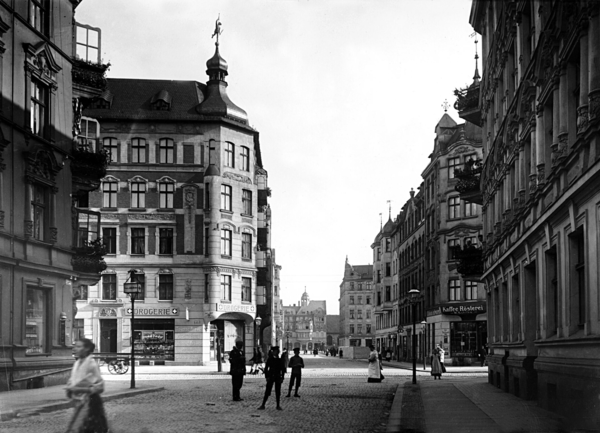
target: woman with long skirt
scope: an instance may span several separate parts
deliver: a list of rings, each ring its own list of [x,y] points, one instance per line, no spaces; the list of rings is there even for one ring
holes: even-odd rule
[[[438,379],[439,380],[441,379],[442,371],[441,363],[440,362],[439,353],[435,350],[434,350],[431,356],[431,374],[434,378],[434,380]]]
[[[368,361],[369,361],[368,370],[368,382],[381,382],[383,378],[381,372],[380,364],[379,355],[374,346],[370,344],[370,350],[371,350]]]
[[[104,392],[104,382],[97,364],[91,355],[95,348],[95,344],[90,339],[82,338],[76,344],[73,351],[77,360],[72,370],[71,375],[66,387],[67,397],[71,399],[75,404],[75,411],[67,429],[67,433],[108,433],[109,430],[100,393]]]

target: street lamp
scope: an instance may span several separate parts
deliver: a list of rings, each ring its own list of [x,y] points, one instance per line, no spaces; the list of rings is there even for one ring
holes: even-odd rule
[[[421,325],[423,337],[423,360],[424,370],[426,370],[426,345],[426,328],[427,322],[422,320]]]
[[[412,383],[415,384],[417,383],[416,376],[416,318],[416,304],[417,304],[420,292],[414,287],[408,292],[409,298],[409,303],[411,304],[412,308],[412,356],[413,370]]]
[[[256,345],[259,346],[260,346],[260,326],[262,322],[262,320],[260,316],[257,316],[255,319],[256,329],[255,333],[256,337]]]
[[[141,293],[142,289],[141,284],[137,280],[135,276],[137,270],[133,269],[128,271],[129,272],[129,276],[128,280],[124,283],[124,291],[131,299],[132,304],[131,313],[130,333],[131,335],[131,377],[130,388],[135,390],[135,364],[134,341],[134,326],[135,304],[135,300],[137,296]]]

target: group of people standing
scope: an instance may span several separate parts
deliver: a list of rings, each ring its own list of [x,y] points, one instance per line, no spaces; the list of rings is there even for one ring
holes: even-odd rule
[[[445,352],[443,348],[438,344],[437,344],[431,355],[430,359],[431,363],[431,374],[434,378],[434,380],[440,380],[443,372],[444,374],[446,371],[444,364]]]
[[[280,350],[279,346],[273,346],[269,352],[263,371],[266,381],[266,387],[262,403],[258,410],[264,410],[267,401],[271,394],[273,387],[275,387],[276,401],[276,410],[283,410],[280,403],[281,393],[281,388],[288,367],[291,368],[291,374],[287,397],[291,396],[292,389],[295,388],[294,397],[300,397],[298,391],[301,385],[301,374],[304,363],[302,357],[299,356],[300,348],[294,348],[294,356],[288,360],[286,350],[280,358]],[[230,373],[232,380],[233,401],[240,401],[244,400],[240,396],[240,391],[243,384],[243,376],[246,375],[246,359],[243,352],[243,341],[236,341],[236,345],[230,353]],[[251,374],[259,370],[263,358],[261,348],[256,348],[252,360]]]

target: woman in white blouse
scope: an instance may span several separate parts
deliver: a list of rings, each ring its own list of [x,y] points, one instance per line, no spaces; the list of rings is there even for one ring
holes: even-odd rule
[[[74,366],[66,388],[67,398],[72,399],[75,403],[75,411],[68,428],[67,433],[77,433],[86,431],[93,431],[96,433],[105,433],[109,430],[104,411],[102,400],[99,395],[104,391],[104,382],[97,364],[91,355],[95,348],[95,344],[89,339],[83,338],[76,342],[73,352],[77,360]]]

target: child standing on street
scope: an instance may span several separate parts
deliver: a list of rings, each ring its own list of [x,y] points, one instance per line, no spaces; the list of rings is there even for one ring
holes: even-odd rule
[[[279,356],[279,346],[274,346],[271,350],[272,356],[267,360],[264,373],[267,381],[265,392],[262,404],[258,409],[263,410],[265,409],[265,405],[272,391],[273,385],[275,385],[276,401],[277,405],[276,410],[282,410],[280,405],[281,387],[285,374],[285,369],[283,361]]]
[[[300,348],[294,348],[294,356],[289,360],[288,367],[291,368],[291,377],[290,377],[288,393],[286,397],[290,397],[292,389],[295,383],[295,392],[294,397],[300,397],[298,393],[299,388],[301,384],[301,377],[302,369],[304,366],[303,358],[299,356]]]

